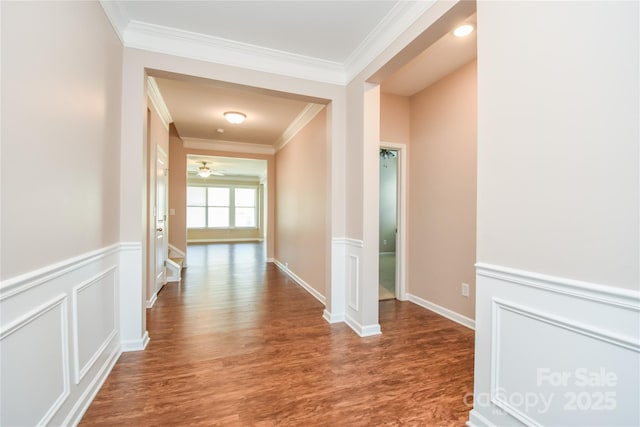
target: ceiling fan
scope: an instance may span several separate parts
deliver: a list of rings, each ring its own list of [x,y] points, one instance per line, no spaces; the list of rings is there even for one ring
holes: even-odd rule
[[[207,166],[207,162],[202,161],[202,166],[200,166],[197,175],[203,178],[207,178],[211,175],[218,176],[224,176],[224,172],[220,171],[211,171],[211,169]]]

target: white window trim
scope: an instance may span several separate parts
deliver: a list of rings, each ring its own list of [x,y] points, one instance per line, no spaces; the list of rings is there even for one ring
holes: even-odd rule
[[[259,205],[259,184],[226,184],[192,183],[188,183],[186,187],[219,188],[229,188],[229,226],[223,227],[218,227],[208,226],[208,207],[226,207],[224,206],[210,206],[208,203],[208,191],[205,191],[205,206],[193,205],[189,205],[187,200],[187,208],[192,207],[201,207],[205,209],[205,227],[186,227],[190,230],[255,230],[259,229],[259,217],[261,209]],[[248,188],[254,190],[254,226],[235,226],[235,188]]]

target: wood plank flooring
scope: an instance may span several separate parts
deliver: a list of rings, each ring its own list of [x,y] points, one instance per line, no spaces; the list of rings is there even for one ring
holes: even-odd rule
[[[168,283],[161,292],[153,309],[147,311],[147,326],[152,340],[145,351],[123,354],[83,418],[82,426],[464,426],[469,410],[462,397],[473,389],[473,332],[411,303],[392,300],[380,302],[380,319],[383,335],[361,339],[344,324],[329,325],[322,317],[323,306],[273,265],[265,263],[262,244],[243,243],[189,246],[187,264],[182,284]]]

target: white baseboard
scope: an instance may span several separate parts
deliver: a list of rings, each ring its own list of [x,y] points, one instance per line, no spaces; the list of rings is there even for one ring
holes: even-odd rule
[[[355,332],[361,337],[367,337],[381,334],[380,324],[368,325],[362,325],[347,314],[346,313],[344,321],[347,325]]]
[[[473,409],[469,415],[469,420],[465,423],[469,427],[495,427],[495,425],[486,418]]]
[[[149,336],[148,331],[145,331],[143,337],[138,340],[133,340],[121,342],[121,348],[122,352],[140,351],[145,349],[150,340]]]
[[[109,374],[117,362],[122,352],[116,348],[102,366],[97,374],[79,398],[67,417],[62,424],[65,425],[77,426],[97,394],[108,377]]]
[[[150,299],[146,301],[146,308],[148,309],[152,308],[157,300],[157,297],[158,291],[154,292]]]
[[[345,317],[344,314],[334,314],[325,309],[323,312],[323,317],[327,322],[331,324],[336,323],[340,323],[345,321]]]
[[[326,300],[324,296],[301,278],[294,273],[286,266],[276,259],[274,259],[274,262],[278,268],[286,274],[296,282],[300,286],[304,289],[324,305],[326,305]]]
[[[475,329],[475,321],[465,316],[434,303],[409,293],[406,294],[408,300],[413,303],[431,311],[453,321],[471,329]]]
[[[275,258],[267,258],[266,261],[268,263],[275,263]]]
[[[224,239],[189,239],[186,243],[223,243],[244,242],[262,242],[265,240],[261,238],[228,238]]]

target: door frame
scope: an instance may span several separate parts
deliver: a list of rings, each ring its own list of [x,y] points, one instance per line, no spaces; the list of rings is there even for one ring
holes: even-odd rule
[[[396,259],[396,278],[395,295],[396,299],[403,301],[407,301],[407,269],[408,251],[407,228],[407,180],[408,148],[406,144],[392,142],[380,141],[380,149],[390,149],[398,152],[397,166],[397,214]]]
[[[169,186],[168,173],[168,154],[159,144],[155,144],[155,165],[154,169],[155,175],[155,195],[154,213],[155,220],[154,229],[157,233],[158,221],[158,217],[160,213],[157,208],[159,204],[158,195],[160,172],[159,163],[161,158],[164,159],[162,173],[165,178],[163,203],[164,201],[164,217],[162,221],[163,234],[162,247],[162,282],[158,283],[157,271],[159,266],[157,262],[157,235],[155,235],[154,244],[154,260],[156,260],[154,272],[155,284],[155,293],[156,295],[167,282],[166,265],[166,261],[168,257],[168,224],[169,220],[168,203],[168,190]]]

